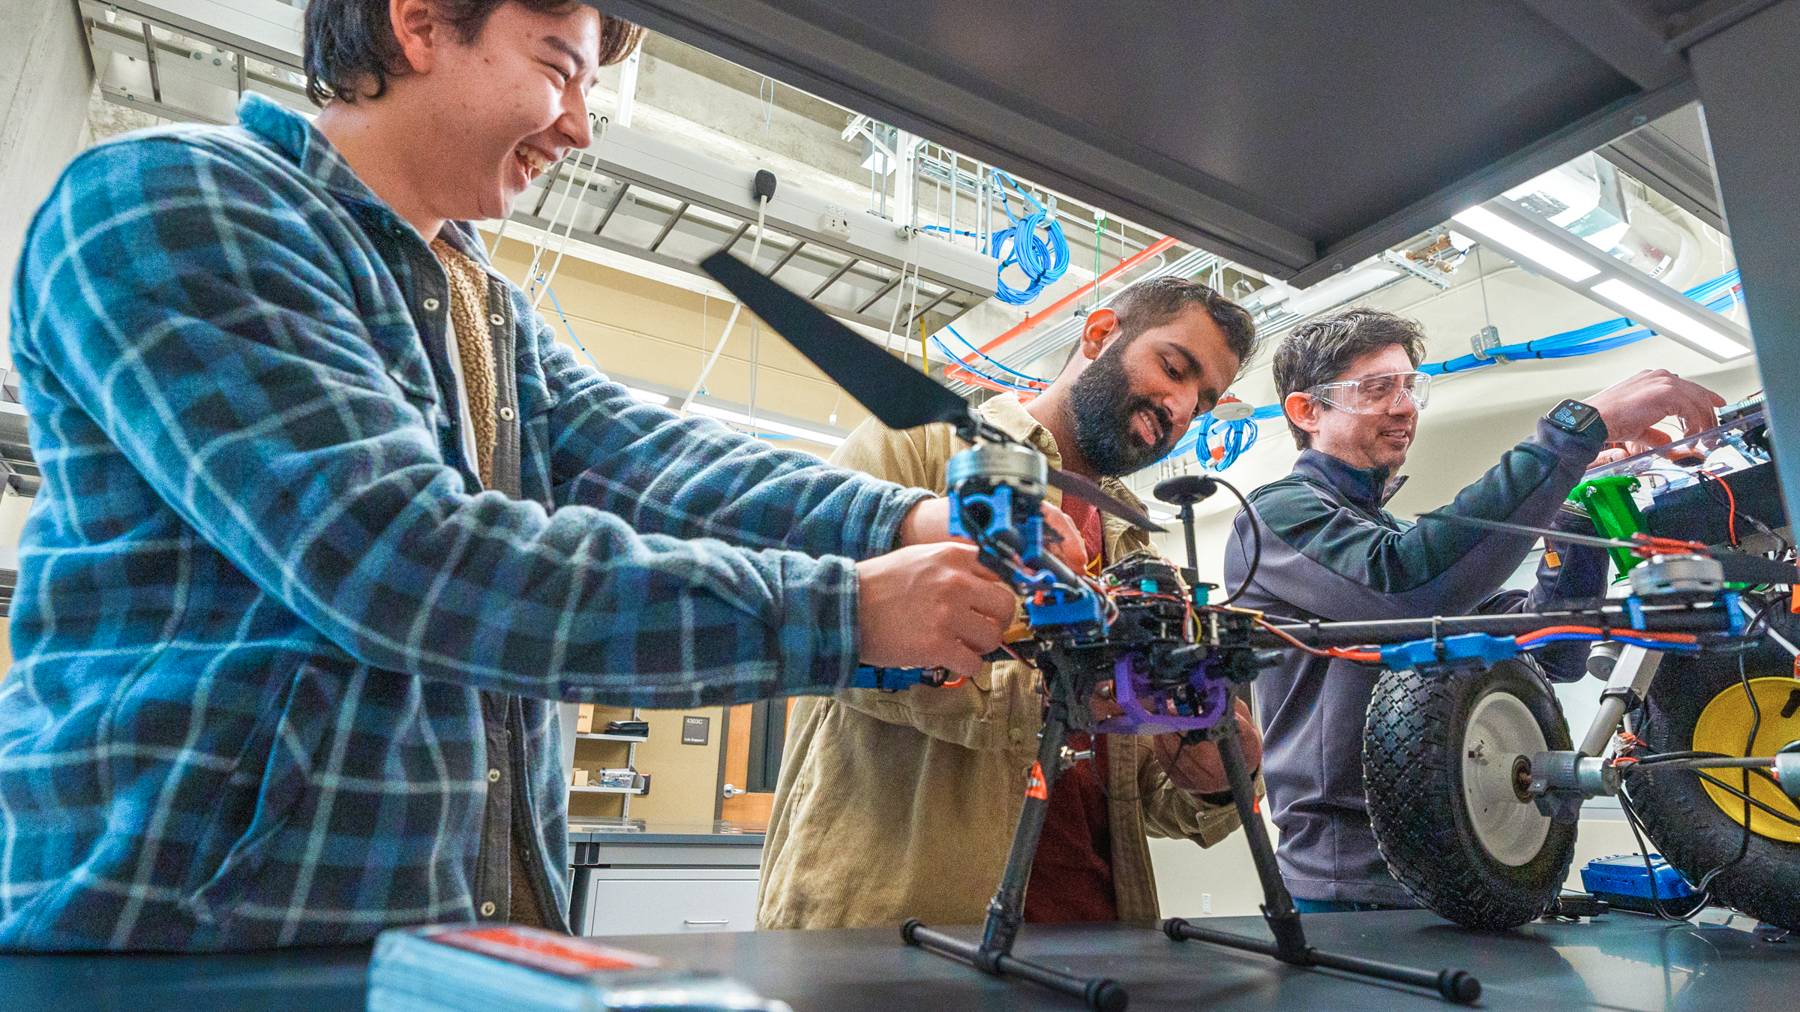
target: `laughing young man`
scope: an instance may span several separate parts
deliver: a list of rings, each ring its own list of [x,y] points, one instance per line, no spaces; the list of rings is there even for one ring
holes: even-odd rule
[[[12,293],[14,349],[44,482],[24,532],[11,632],[16,664],[0,688],[0,949],[215,949],[364,942],[388,925],[460,919],[566,925],[566,788],[554,715],[558,699],[680,708],[845,685],[858,661],[975,673],[1014,612],[1014,596],[946,534],[943,502],[643,404],[557,346],[520,291],[493,273],[468,219],[498,218],[547,164],[590,141],[584,94],[599,69],[631,51],[638,29],[570,0],[314,0],[305,15],[305,60],[317,123],[251,94],[234,128],[171,127],[104,144],[76,158],[33,223]]]

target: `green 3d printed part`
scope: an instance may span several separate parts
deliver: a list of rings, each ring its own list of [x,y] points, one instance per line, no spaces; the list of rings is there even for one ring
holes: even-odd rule
[[[1588,511],[1597,533],[1605,537],[1626,540],[1645,530],[1645,520],[1632,495],[1639,483],[1636,477],[1628,475],[1609,475],[1583,481],[1572,490],[1567,499],[1582,506]],[[1643,560],[1630,549],[1616,547],[1607,549],[1621,579]]]

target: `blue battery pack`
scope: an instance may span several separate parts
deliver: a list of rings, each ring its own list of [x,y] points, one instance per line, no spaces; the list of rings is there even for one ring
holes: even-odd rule
[[[1649,913],[1656,911],[1653,897],[1659,897],[1667,910],[1686,911],[1696,893],[1683,877],[1658,854],[1649,855],[1650,872],[1646,870],[1644,858],[1637,854],[1622,854],[1591,860],[1581,871],[1583,889],[1615,907]],[[1656,889],[1652,893],[1652,880]]]

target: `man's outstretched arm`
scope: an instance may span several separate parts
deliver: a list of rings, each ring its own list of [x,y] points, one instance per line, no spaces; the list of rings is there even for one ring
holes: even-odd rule
[[[332,250],[261,178],[212,148],[165,137],[97,148],[77,159],[33,227],[22,269],[14,352],[28,357],[130,458],[147,484],[204,540],[349,655],[377,667],[537,697],[603,699],[648,706],[687,706],[834,687],[846,681],[863,649],[947,664],[943,635],[922,627],[906,639],[889,603],[881,616],[861,614],[859,589],[936,581],[934,598],[966,603],[983,577],[972,557],[888,562],[864,575],[847,559],[640,535],[620,518],[592,508],[545,509],[492,492],[471,495],[440,455],[431,426],[391,375],[364,328]],[[865,644],[863,625],[885,630]]]

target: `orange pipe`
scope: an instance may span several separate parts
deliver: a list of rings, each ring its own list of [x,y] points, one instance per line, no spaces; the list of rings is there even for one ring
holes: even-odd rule
[[[979,351],[984,354],[1034,328],[1045,318],[1060,311],[1112,278],[1137,266],[1174,245],[1174,237],[1164,236],[1137,253],[1113,266],[1089,282],[1072,291],[1035,315],[1030,315],[1000,335],[979,347]],[[956,366],[949,366],[946,371],[970,378],[972,374]],[[963,366],[972,364],[977,356],[972,355],[958,359]]]

